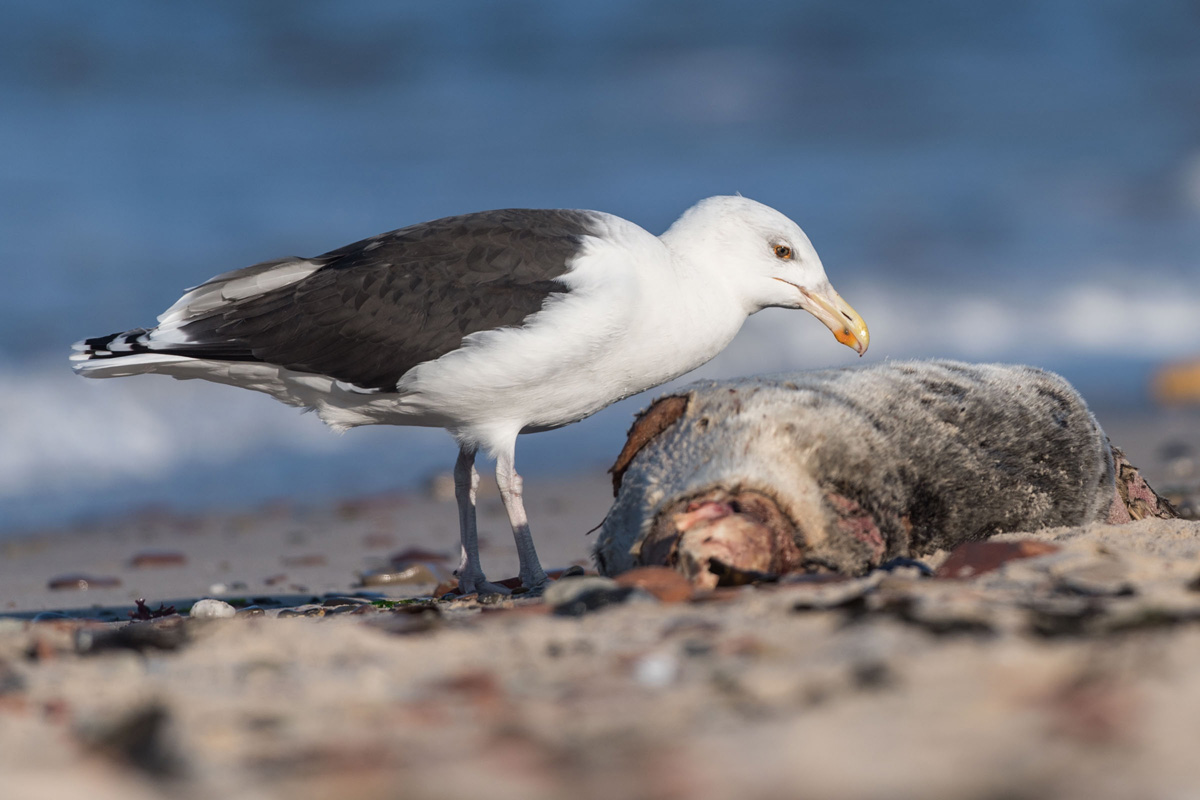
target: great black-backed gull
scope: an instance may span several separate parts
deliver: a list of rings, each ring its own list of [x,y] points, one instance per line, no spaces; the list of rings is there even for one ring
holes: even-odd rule
[[[518,434],[556,429],[701,366],[729,344],[748,316],[768,306],[808,310],[832,330],[839,341],[864,353],[869,333],[861,317],[833,290],[810,240],[796,224],[778,211],[739,195],[701,200],[659,237],[622,218],[595,211],[506,209],[445,218],[384,233],[314,258],[284,257],[220,275],[188,291],[158,318],[158,326],[84,340],[74,346],[73,369],[90,378],[152,373],[209,380],[268,393],[284,403],[314,410],[334,430],[375,423],[447,428],[460,447],[454,473],[463,554],[457,574],[462,592],[502,590],[484,578],[477,547],[475,455],[480,448],[496,460],[496,478],[515,537],[523,586],[536,590],[546,582],[529,529],[513,455]]]

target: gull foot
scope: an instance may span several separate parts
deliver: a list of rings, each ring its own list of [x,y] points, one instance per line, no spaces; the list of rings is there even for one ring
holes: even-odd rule
[[[511,589],[505,586],[487,581],[483,575],[468,577],[459,577],[459,594],[467,594],[476,593],[480,595],[497,593],[506,595],[511,594]]]
[[[545,572],[539,569],[537,573],[528,576],[524,575],[520,576],[521,584],[520,594],[529,597],[536,597],[542,594],[551,582]]]

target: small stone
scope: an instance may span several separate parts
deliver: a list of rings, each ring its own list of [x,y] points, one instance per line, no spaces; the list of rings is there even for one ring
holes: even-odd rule
[[[788,581],[789,588],[795,587],[793,610],[800,611],[812,611],[842,609],[856,609],[862,607],[866,600],[888,574],[883,572],[876,572],[865,577],[847,579],[842,576],[835,576],[827,580],[825,575],[814,575],[809,577],[821,579],[809,581]]]
[[[193,605],[189,613],[190,617],[196,619],[213,619],[233,617],[238,613],[234,606],[222,600],[211,598],[206,598],[198,601]]]
[[[130,560],[130,566],[134,568],[151,568],[185,566],[187,562],[187,558],[183,553],[174,551],[144,551],[134,555]]]
[[[556,581],[550,584],[545,591],[544,597],[546,604],[552,608],[555,615],[564,616],[579,616],[609,605],[619,604],[635,600],[658,602],[654,595],[639,587],[617,585],[615,580],[598,576],[579,576]]]
[[[544,591],[543,598],[547,605],[557,606],[571,601],[586,592],[599,589],[604,590],[610,590],[620,588],[615,579],[599,576],[578,576],[558,580],[550,584]]]
[[[445,553],[411,547],[390,556],[389,561],[397,568],[403,568],[415,563],[426,562],[433,562],[438,563],[448,561],[450,557]]]
[[[112,576],[96,576],[81,574],[69,574],[55,577],[49,580],[47,585],[49,590],[77,590],[104,589],[120,587],[121,583],[120,579]]]
[[[369,615],[379,613],[379,609],[369,603],[364,605],[357,605],[339,606],[328,610],[330,614]]]
[[[1129,571],[1125,565],[1115,560],[1106,560],[1087,564],[1065,572],[1057,577],[1059,586],[1079,594],[1096,597],[1107,596],[1120,596],[1134,594],[1135,590],[1129,575]]]
[[[1061,548],[1051,543],[1033,540],[1021,541],[974,541],[961,544],[952,550],[946,560],[935,572],[935,578],[966,579],[996,570],[1011,560],[1031,558],[1056,552]]]
[[[265,614],[265,610],[261,606],[255,605],[250,605],[236,611],[236,617],[245,617],[262,616]]]
[[[119,628],[80,628],[75,633],[75,650],[81,654],[93,654],[113,649],[130,649],[138,651],[155,650],[174,650],[184,645],[189,637],[184,618],[176,615],[164,618],[132,622]]]
[[[647,687],[657,689],[665,688],[675,681],[679,673],[680,665],[678,658],[668,653],[654,653],[639,659],[634,663],[633,670],[634,679],[640,684]]]
[[[361,586],[377,586],[423,584],[440,584],[440,578],[425,563],[417,563],[400,570],[388,569],[369,570],[359,574]]]
[[[586,569],[582,566],[577,564],[573,564],[563,569],[553,569],[547,571],[547,576],[555,581],[564,578],[586,575]]]
[[[400,635],[421,634],[435,629],[441,626],[441,619],[439,615],[431,613],[410,614],[406,613],[381,613],[364,623],[368,626],[387,633]]]
[[[693,592],[693,587],[690,581],[680,573],[670,568],[658,566],[647,566],[631,570],[616,577],[617,586],[636,587],[646,591],[663,603],[676,603],[691,599]]]
[[[301,554],[303,555],[285,556],[281,558],[281,563],[285,566],[291,568],[320,567],[328,565],[328,558],[323,554]]]
[[[354,606],[370,604],[370,600],[363,598],[336,595],[325,598],[320,605],[327,608],[346,606]]]
[[[187,763],[175,740],[169,735],[172,722],[168,707],[152,703],[121,713],[113,719],[107,719],[81,728],[78,734],[91,752],[99,754],[124,769],[135,768],[136,773],[153,779],[169,781],[182,778],[187,773]]]

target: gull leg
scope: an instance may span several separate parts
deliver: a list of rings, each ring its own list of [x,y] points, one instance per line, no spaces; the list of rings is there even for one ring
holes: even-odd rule
[[[498,487],[512,527],[520,565],[519,575],[523,586],[531,591],[537,591],[544,587],[548,580],[537,555],[523,504],[523,480],[515,470],[514,461],[514,445],[497,456],[496,472]]]
[[[495,592],[508,593],[508,589],[486,581],[479,556],[476,517],[476,500],[479,477],[474,465],[476,450],[461,446],[454,471],[455,494],[459,512],[461,553],[460,563],[456,573],[461,593],[483,592]]]

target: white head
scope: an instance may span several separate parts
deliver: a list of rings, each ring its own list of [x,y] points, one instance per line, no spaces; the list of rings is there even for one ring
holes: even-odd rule
[[[726,279],[728,290],[743,301],[747,315],[769,307],[806,309],[832,330],[838,341],[864,354],[869,342],[869,333],[861,317],[831,286],[817,253],[801,228],[783,214],[765,205],[741,196],[715,196],[701,201],[684,213],[661,238],[682,262],[707,266],[706,272]]]

